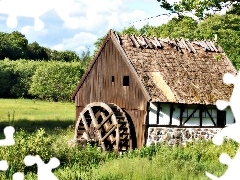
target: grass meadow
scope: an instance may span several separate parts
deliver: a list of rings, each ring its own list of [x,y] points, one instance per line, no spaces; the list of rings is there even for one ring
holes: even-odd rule
[[[120,180],[124,179],[129,180],[184,180],[188,179],[207,180],[205,173],[207,171],[217,176],[221,176],[226,170],[227,166],[220,163],[218,159],[219,155],[224,152],[228,153],[231,157],[235,156],[236,151],[239,145],[232,141],[224,142],[223,146],[216,146],[210,141],[201,141],[187,144],[187,147],[179,146],[171,147],[163,144],[161,145],[145,147],[137,150],[133,150],[121,155],[110,152],[103,152],[95,147],[89,145],[86,147],[72,147],[68,145],[68,140],[72,139],[74,131],[72,127],[75,117],[75,108],[73,103],[48,102],[44,101],[20,99],[0,99],[0,130],[1,138],[4,138],[3,133],[4,126],[13,125],[16,131],[14,135],[15,142],[15,146],[0,147],[0,159],[8,161],[9,167],[6,171],[0,171],[0,179],[11,179],[15,172],[24,172],[26,180],[37,180],[37,165],[28,167],[24,165],[23,159],[27,155],[38,155],[47,163],[51,157],[57,157],[61,162],[60,166],[53,171],[56,176],[61,180],[116,180]]]

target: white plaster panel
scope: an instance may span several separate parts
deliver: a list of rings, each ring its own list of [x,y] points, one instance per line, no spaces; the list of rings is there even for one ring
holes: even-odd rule
[[[175,110],[173,112],[172,121],[172,125],[180,125],[180,117],[179,119],[180,113],[180,109],[176,106],[174,106]]]
[[[169,125],[170,119],[170,104],[162,104],[160,105],[162,109],[161,110],[159,114],[159,124],[162,125]]]
[[[157,124],[157,103],[150,103],[150,107],[149,118],[149,124]]]
[[[184,125],[185,126],[199,126],[200,125],[200,121],[199,118],[195,118],[193,117],[189,119]],[[183,123],[184,123],[187,118],[183,118],[182,124]]]
[[[209,118],[202,118],[202,126],[214,126],[214,125],[211,119]],[[217,120],[216,117],[215,119],[214,117],[213,119],[216,124]]]

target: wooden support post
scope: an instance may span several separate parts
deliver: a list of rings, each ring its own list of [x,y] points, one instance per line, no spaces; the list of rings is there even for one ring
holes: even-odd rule
[[[149,117],[150,107],[150,103],[148,101],[147,104],[146,108],[147,112],[145,122],[145,124],[149,124]]]
[[[148,136],[148,132],[149,118],[150,104],[151,103],[147,102],[146,107],[146,112],[144,116],[145,121],[142,128],[143,128],[143,134],[144,138],[141,145],[142,146],[146,144],[146,140]]]
[[[160,103],[157,103],[157,119],[156,124],[159,124],[159,119],[160,109],[161,111]]]
[[[200,123],[200,127],[202,127],[202,115],[203,109],[202,105],[199,105],[199,113]]]
[[[182,126],[182,121],[184,109],[184,105],[180,105],[180,126]]]
[[[170,105],[170,118],[169,125],[172,125],[172,121],[173,111],[175,110],[172,103]]]

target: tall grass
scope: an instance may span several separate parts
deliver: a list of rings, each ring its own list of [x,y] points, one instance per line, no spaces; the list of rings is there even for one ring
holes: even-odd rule
[[[55,128],[66,128],[69,126],[74,124],[75,116],[75,107],[73,103],[51,102],[37,100],[33,99],[34,100],[24,99],[0,99],[0,132],[6,125],[13,125],[17,129],[23,129],[32,132],[39,128],[43,128],[48,131],[52,131]]]
[[[145,147],[139,150],[132,150],[122,155],[111,152],[103,152],[97,148],[89,145],[86,147],[71,147],[67,145],[69,129],[68,132],[60,130],[54,135],[46,134],[43,129],[39,130],[30,134],[23,131],[17,132],[15,136],[16,143],[14,146],[4,147],[0,148],[0,156],[9,162],[9,169],[5,172],[0,173],[0,179],[10,179],[15,171],[24,172],[26,177],[24,179],[36,179],[36,166],[31,167],[27,167],[23,164],[23,160],[26,155],[39,155],[47,163],[51,157],[56,157],[60,160],[61,164],[54,172],[59,179],[85,179],[89,180],[100,179],[111,179],[115,180],[126,179],[126,180],[130,179],[134,180],[157,179],[161,180],[170,179],[176,180],[181,179],[196,179],[198,180],[207,179],[205,175],[205,170],[220,177],[226,170],[226,166],[221,164],[218,160],[219,155],[223,152],[227,152],[233,157],[237,146],[233,141],[225,142],[223,146],[215,147],[209,140],[208,142],[204,141],[196,142],[186,147],[178,146],[173,147],[164,145]]]
[[[20,99],[16,100],[9,100],[0,99],[1,129],[5,128],[3,124],[8,125],[8,112],[15,110],[14,121],[14,126],[16,130],[14,137],[16,143],[14,146],[0,147],[0,159],[7,160],[9,166],[8,170],[0,173],[0,179],[12,179],[12,175],[16,172],[24,172],[26,180],[33,180],[38,179],[36,175],[37,169],[36,165],[29,167],[24,165],[23,160],[26,155],[38,155],[47,163],[51,157],[57,157],[61,162],[60,166],[52,171],[60,180],[64,179],[75,180],[79,179],[94,180],[116,180],[120,179],[145,180],[151,179],[166,180],[192,179],[201,180],[207,179],[204,173],[207,171],[217,176],[221,176],[225,172],[227,167],[219,162],[218,158],[221,153],[226,152],[233,158],[239,145],[232,141],[225,141],[222,146],[216,146],[210,141],[200,141],[189,144],[185,147],[181,146],[170,146],[162,144],[155,146],[144,147],[138,150],[132,150],[121,155],[111,152],[103,152],[99,149],[90,145],[85,147],[75,146],[69,146],[68,142],[73,136],[73,130],[70,125],[73,123],[75,114],[74,105],[70,103],[57,103],[36,101]]]

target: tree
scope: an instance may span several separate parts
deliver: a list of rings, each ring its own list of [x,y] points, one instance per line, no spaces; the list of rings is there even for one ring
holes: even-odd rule
[[[0,33],[0,59],[3,59],[7,57],[10,59],[15,60],[21,58],[25,58],[27,50],[28,41],[24,35],[17,31],[13,31],[12,33]]]
[[[0,59],[3,60],[4,58],[8,58],[12,60],[22,59],[41,60],[47,60],[45,61],[51,60],[62,61],[69,62],[78,61],[80,60],[79,55],[75,52],[70,50],[60,51],[52,50],[49,48],[44,47],[39,45],[36,41],[32,43],[28,44],[28,41],[24,35],[17,31],[13,31],[12,33],[8,33],[0,32]]]
[[[46,48],[45,48],[41,46],[35,41],[35,42],[28,44],[27,49],[27,54],[26,58],[28,59],[35,60],[49,60],[49,56],[47,51]]]
[[[158,27],[157,28],[157,37],[161,37],[166,38],[166,37],[173,38],[181,38],[194,39],[195,37],[195,35],[194,30],[197,29],[198,25],[198,24],[193,18],[189,17],[181,17],[177,18],[174,18],[170,20],[167,24],[164,24]]]
[[[86,71],[86,69],[91,61],[92,59],[92,57],[91,57],[89,49],[88,48],[87,52],[83,51],[80,57],[80,61],[82,66]]]
[[[133,25],[127,28],[125,26],[122,32],[120,33],[122,34],[129,34],[127,35],[133,34],[138,35],[141,33],[137,30],[139,29],[135,29],[137,28]]]
[[[60,54],[61,60],[65,61],[66,62],[79,62],[80,60],[80,59],[76,52],[70,50],[67,50],[59,52]]]
[[[104,37],[100,38],[99,37],[95,43],[94,42],[95,50],[94,55],[96,53],[99,48],[100,48],[102,44],[104,39],[105,39],[105,35]]]
[[[156,0],[159,2],[161,7],[174,13],[178,13],[180,15],[184,12],[194,12],[192,13],[201,19],[203,19],[205,15],[208,15],[208,12],[211,11],[215,12],[220,11],[225,7],[230,8],[230,12],[232,10],[239,12],[239,6],[240,2],[237,0],[181,0],[177,3],[171,4],[165,0]]]
[[[196,28],[194,33],[197,39],[213,39],[214,35],[216,34],[218,38],[217,40],[218,42],[224,50],[224,51],[228,56],[232,62],[234,66],[238,69],[240,69],[240,45],[239,47],[240,41],[240,26],[239,24],[240,20],[240,16],[232,14],[226,14],[224,15],[215,15],[208,18],[198,24],[198,28],[197,29]]]

